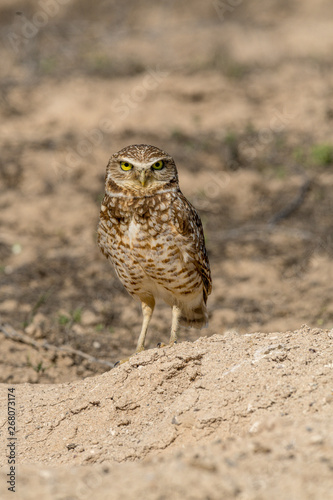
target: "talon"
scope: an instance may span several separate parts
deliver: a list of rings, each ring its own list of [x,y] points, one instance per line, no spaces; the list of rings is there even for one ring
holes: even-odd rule
[[[117,367],[126,362],[129,361],[130,358],[124,358],[126,359],[119,360],[115,363],[113,368]]]
[[[139,347],[141,348],[138,348],[136,352],[135,352],[127,358],[120,360],[119,360],[114,364],[113,368],[114,368],[128,361],[129,361],[130,358],[138,354],[143,351],[144,351],[144,347]]]
[[[127,359],[119,360],[115,363],[113,368],[115,368],[128,361],[129,359],[128,357]]]
[[[159,342],[157,345],[158,348],[167,347],[171,347],[175,344],[177,344],[177,341],[173,341],[168,344],[162,343],[164,342]]]

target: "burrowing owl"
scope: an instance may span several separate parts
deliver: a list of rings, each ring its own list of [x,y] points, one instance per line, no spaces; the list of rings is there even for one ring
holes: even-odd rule
[[[170,346],[176,342],[179,323],[199,328],[207,324],[207,297],[211,291],[211,276],[201,221],[194,207],[189,203],[180,190],[176,165],[172,157],[159,148],[148,145],[131,145],[114,154],[110,159],[107,168],[105,182],[105,195],[102,203],[98,231],[98,243],[104,255],[111,260],[119,278],[129,293],[141,301],[143,314],[142,329],[138,340],[136,352],[143,351],[147,328],[153,312],[156,298],[161,298],[172,307],[172,320]]]

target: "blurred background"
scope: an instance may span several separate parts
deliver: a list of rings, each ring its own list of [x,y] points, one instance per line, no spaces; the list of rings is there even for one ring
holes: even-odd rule
[[[199,210],[204,225],[213,276],[213,292],[209,300],[210,326],[205,330],[182,329],[180,341],[194,340],[200,335],[222,334],[231,329],[243,333],[284,331],[299,328],[303,323],[324,328],[333,328],[333,192],[333,56],[333,3],[328,0],[220,0],[205,2],[147,1],[25,0],[0,0],[1,79],[0,86],[0,262],[1,382],[63,382],[109,370],[110,364],[134,350],[141,324],[141,308],[125,291],[96,245],[96,230],[104,187],[105,167],[111,154],[132,143],[148,143],[162,148],[174,157],[178,166],[182,191]],[[147,348],[168,339],[171,316],[169,308],[162,303],[157,306],[147,338]],[[98,359],[58,350],[66,346]]]

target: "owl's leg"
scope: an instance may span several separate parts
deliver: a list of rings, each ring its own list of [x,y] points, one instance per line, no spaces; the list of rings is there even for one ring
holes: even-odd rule
[[[179,321],[181,314],[181,310],[175,304],[172,309],[172,322],[170,338],[170,343],[169,341],[170,346],[177,342],[179,326]]]
[[[143,315],[143,321],[142,326],[135,353],[132,355],[134,355],[144,350],[144,344],[147,331],[150,320],[154,310],[155,302],[154,297],[150,296],[149,299],[145,299],[145,301],[141,300],[142,309]],[[116,367],[128,361],[130,357],[117,361],[114,366]]]
[[[137,346],[136,352],[140,352],[144,350],[144,344],[147,331],[150,320],[154,310],[155,305],[155,301],[153,297],[148,298],[150,299],[143,302],[142,300],[142,304],[143,320],[142,327],[138,341]]]
[[[170,339],[169,344],[168,344],[170,347],[177,343],[178,334],[179,326],[179,321],[181,314],[181,310],[175,304],[172,309],[172,321]],[[159,347],[164,347],[167,345],[161,342],[156,345]]]

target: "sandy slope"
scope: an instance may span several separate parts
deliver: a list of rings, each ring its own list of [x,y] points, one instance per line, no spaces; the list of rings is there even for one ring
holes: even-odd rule
[[[333,483],[333,453],[332,386],[333,332],[304,327],[293,332],[241,335],[230,333],[200,339],[193,343],[183,343],[173,348],[153,349],[132,358],[129,362],[104,374],[77,382],[60,385],[17,385],[19,466],[17,487],[20,499],[41,498],[87,498],[94,494],[99,498],[194,498],[281,499],[300,500],[316,498],[332,499]],[[0,485],[1,498],[11,498],[5,489],[4,475],[8,466],[4,464]],[[1,398],[6,399],[6,387],[2,385]],[[6,429],[3,417],[0,425]]]

